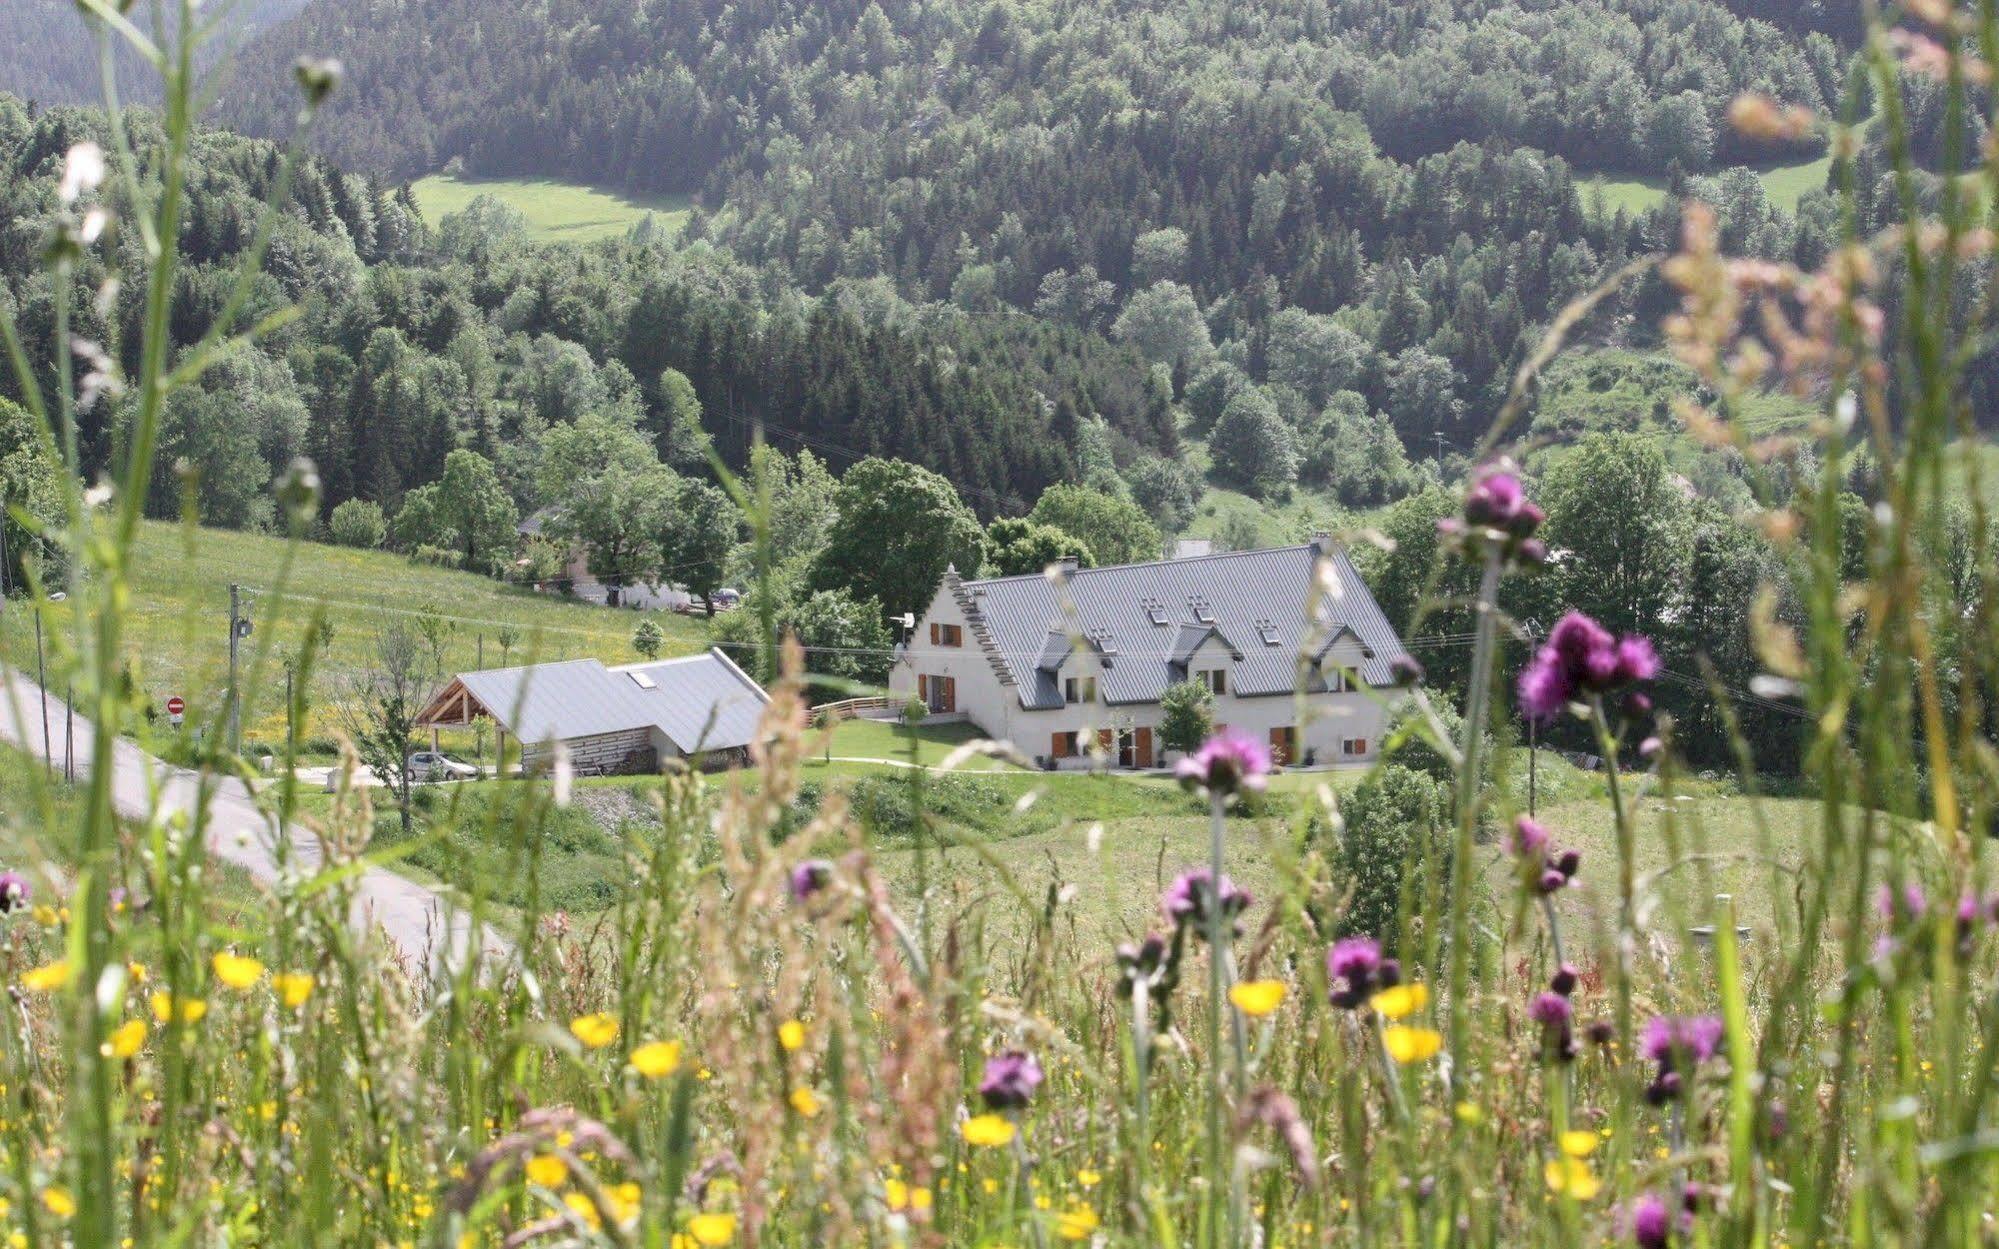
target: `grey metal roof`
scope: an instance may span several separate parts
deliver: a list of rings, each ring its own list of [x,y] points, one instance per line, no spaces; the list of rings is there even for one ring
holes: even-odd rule
[[[458,674],[457,679],[508,732],[526,744],[578,738],[656,727],[684,754],[743,747],[755,740],[768,695],[718,649],[702,655],[608,669],[595,658]],[[653,683],[648,689],[632,677],[641,673]]]
[[[1328,540],[1308,545],[1082,570],[1070,574],[1060,586],[1041,574],[967,582],[994,645],[1030,710],[1062,706],[1062,690],[1046,663],[1056,647],[1050,632],[1087,637],[1104,656],[1100,690],[1110,704],[1155,702],[1169,685],[1186,679],[1185,663],[1202,640],[1215,633],[1238,653],[1231,665],[1230,688],[1238,697],[1290,694],[1296,689],[1299,650],[1309,637],[1320,657],[1326,640],[1350,629],[1368,653],[1360,665],[1360,677],[1372,687],[1392,684],[1394,662],[1406,652],[1344,550]],[[1309,628],[1304,614],[1313,592],[1315,568],[1322,549],[1333,571],[1333,591],[1322,598],[1316,628]],[[1165,625],[1154,625],[1147,604],[1164,604]]]

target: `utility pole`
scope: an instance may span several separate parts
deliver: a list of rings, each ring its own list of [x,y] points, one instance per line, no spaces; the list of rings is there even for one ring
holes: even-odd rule
[[[248,621],[242,618],[240,610],[240,586],[236,583],[230,583],[230,612],[228,645],[229,667],[227,704],[228,708],[228,740],[231,753],[240,753],[240,709],[238,693],[238,655],[240,638],[248,632]]]
[[[44,742],[44,759],[49,772],[53,776],[53,756],[47,700],[43,630],[40,605],[34,609],[37,656],[37,686],[40,703]]]
[[[1437,446],[1436,462],[1440,477],[1444,463],[1446,437],[1440,429],[1434,432],[1434,436]]]

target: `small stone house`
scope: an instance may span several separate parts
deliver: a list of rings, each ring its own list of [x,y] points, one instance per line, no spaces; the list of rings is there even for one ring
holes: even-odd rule
[[[769,695],[718,648],[701,655],[609,668],[593,658],[457,674],[432,698],[417,720],[422,728],[463,727],[485,717],[497,725],[503,748],[507,735],[520,742],[522,770],[532,772],[551,767],[558,743],[563,744],[576,771],[585,775],[655,772],[664,758],[699,758],[712,765],[741,760],[757,737]]]
[[[969,581],[950,569],[908,640],[898,650],[889,685],[897,700],[920,699],[935,717],[965,720],[1051,768],[1088,767],[1093,756],[1123,768],[1151,768],[1169,762],[1159,734],[1162,694],[1176,682],[1199,681],[1213,693],[1214,722],[1254,735],[1288,764],[1360,765],[1377,758],[1402,644],[1343,549],[1324,534],[1308,544],[1280,549],[1204,555],[1158,562]]]

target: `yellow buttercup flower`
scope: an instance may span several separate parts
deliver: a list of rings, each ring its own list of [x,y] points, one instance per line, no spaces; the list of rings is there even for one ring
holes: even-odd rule
[[[595,1203],[589,1196],[580,1192],[571,1192],[564,1195],[562,1204],[593,1230],[602,1228],[602,1220]]]
[[[107,1042],[108,1052],[115,1058],[124,1059],[132,1057],[139,1052],[146,1038],[148,1030],[143,1020],[132,1019],[113,1029]]]
[[[698,1245],[714,1247],[728,1244],[735,1236],[737,1219],[733,1213],[721,1212],[709,1212],[694,1215],[688,1222],[688,1232]]]
[[[163,1024],[172,1023],[177,1017],[181,1023],[192,1024],[202,1019],[208,1010],[205,1000],[194,998],[176,998],[165,991],[156,991],[150,996],[149,1003],[156,1020]]]
[[[73,1197],[65,1187],[52,1185],[42,1192],[42,1203],[51,1214],[59,1218],[67,1219],[76,1213],[77,1207]]]
[[[898,1212],[906,1210],[929,1210],[933,1203],[933,1195],[927,1187],[909,1185],[901,1179],[891,1177],[884,1181],[884,1196],[891,1211]]]
[[[1583,1202],[1593,1199],[1601,1189],[1601,1183],[1586,1164],[1578,1158],[1564,1157],[1550,1160],[1544,1166],[1544,1177],[1549,1188],[1554,1193],[1568,1196]]]
[[[272,984],[284,1006],[291,1009],[297,1009],[305,1003],[315,988],[316,982],[313,974],[302,972],[275,973],[272,978]]]
[[[1601,1143],[1601,1137],[1594,1131],[1580,1129],[1566,1131],[1560,1134],[1558,1141],[1562,1153],[1573,1159],[1583,1159],[1591,1155]]]
[[[22,986],[30,992],[53,992],[67,987],[73,977],[73,968],[67,960],[59,960],[25,972],[22,976]]]
[[[631,1065],[640,1075],[650,1079],[660,1078],[674,1073],[680,1065],[681,1045],[674,1041],[654,1041],[640,1046],[631,1052],[629,1059]]]
[[[1230,1002],[1245,1015],[1254,1018],[1261,1018],[1274,1012],[1284,1000],[1287,992],[1286,984],[1277,980],[1260,980],[1237,983],[1231,987],[1228,994]]]
[[[570,1031],[585,1047],[593,1050],[602,1048],[616,1039],[619,1029],[619,1023],[607,1013],[599,1012],[576,1017],[570,1024]]]
[[[1372,997],[1371,1004],[1376,1011],[1386,1018],[1393,1020],[1401,1020],[1424,1009],[1428,1003],[1429,997],[1427,987],[1419,982],[1391,987]]]
[[[540,1154],[529,1159],[523,1169],[528,1180],[539,1186],[552,1189],[559,1187],[568,1179],[569,1166],[561,1157],[550,1154]]]
[[[961,1135],[968,1144],[977,1147],[998,1147],[1010,1144],[1016,1136],[1016,1127],[1011,1121],[998,1114],[986,1113],[969,1118],[961,1124]]]
[[[820,1110],[820,1104],[817,1095],[810,1087],[800,1086],[793,1089],[788,1099],[793,1110],[801,1116],[808,1119],[816,1116]]]
[[[1100,1220],[1094,1209],[1086,1205],[1074,1205],[1063,1211],[1056,1219],[1056,1230],[1059,1237],[1069,1241],[1081,1241],[1089,1239],[1100,1225]]]
[[[806,1037],[805,1026],[794,1018],[781,1023],[778,1032],[778,1036],[781,1046],[787,1051],[797,1051],[804,1045]]]
[[[1384,1044],[1391,1058],[1399,1064],[1407,1065],[1427,1061],[1435,1057],[1441,1050],[1443,1037],[1433,1029],[1396,1025],[1385,1029],[1383,1034]]]
[[[257,959],[225,951],[216,953],[212,960],[212,968],[217,979],[225,986],[238,991],[249,990],[261,979],[265,966]]]
[[[1092,1188],[1101,1182],[1103,1176],[1097,1171],[1090,1168],[1083,1168],[1078,1171],[1075,1178],[1080,1186],[1086,1188]]]

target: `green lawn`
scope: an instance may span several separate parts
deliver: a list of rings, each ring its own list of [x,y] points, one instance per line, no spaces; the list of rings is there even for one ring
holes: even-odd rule
[[[312,613],[323,610],[333,632],[315,677],[312,700],[322,705],[338,696],[348,673],[365,661],[384,613],[438,613],[446,623],[445,666],[454,671],[509,662],[595,657],[611,664],[637,660],[630,641],[638,614],[591,606],[511,587],[483,576],[417,564],[393,553],[300,543],[287,595],[277,593],[288,543],[270,536],[146,521],[141,528],[134,556],[126,651],[136,683],[159,704],[175,693],[187,699],[190,724],[215,712],[226,684],[229,583],[243,585],[256,631],[243,645],[245,671],[261,649],[271,647],[258,688],[246,698],[245,738],[275,742],[283,737],[283,688],[275,648],[296,646]],[[33,622],[27,612],[0,612],[0,657],[33,671]],[[706,645],[706,626],[696,618],[653,613],[665,632],[665,655],[696,653]],[[503,625],[517,629],[520,640],[506,656],[497,640]],[[334,717],[325,713],[307,728],[307,736],[333,731]],[[65,607],[50,607],[52,633],[64,627]]]
[[[492,195],[526,215],[533,236],[546,241],[587,242],[624,235],[650,213],[668,233],[677,232],[689,216],[691,196],[647,196],[563,182],[552,178],[477,178],[435,174],[415,182],[412,188],[424,217],[434,225],[444,217],[462,210],[480,196]]]
[[[1650,210],[1667,199],[1667,180],[1663,177],[1617,177],[1597,175],[1581,182],[1581,193],[1585,207],[1591,207],[1601,195],[1603,214],[1610,215],[1622,210],[1634,216]],[[1762,168],[1756,171],[1771,201],[1783,209],[1793,209],[1806,192],[1824,188],[1831,165],[1830,156],[1810,161]]]

